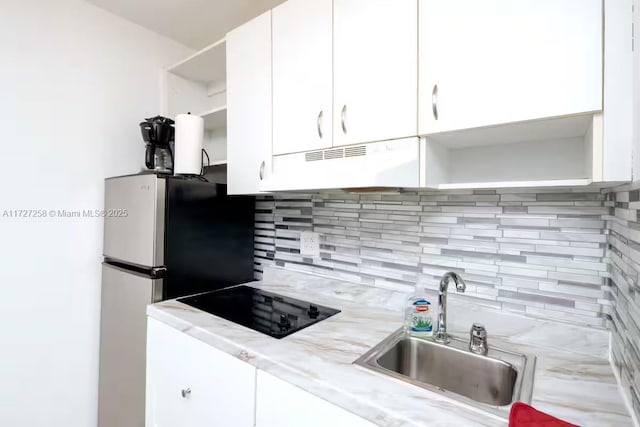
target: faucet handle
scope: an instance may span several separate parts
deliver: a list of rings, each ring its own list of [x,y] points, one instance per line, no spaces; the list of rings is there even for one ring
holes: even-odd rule
[[[482,338],[486,338],[487,334],[487,333],[486,329],[484,325],[480,323],[473,323],[471,329],[471,335],[477,337]]]
[[[477,323],[473,323],[470,332],[469,350],[473,353],[477,354],[486,355],[488,351],[487,333],[486,329],[483,324]]]

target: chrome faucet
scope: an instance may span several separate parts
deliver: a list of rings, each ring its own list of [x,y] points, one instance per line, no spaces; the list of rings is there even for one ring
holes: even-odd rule
[[[457,274],[453,272],[447,272],[442,277],[439,286],[439,294],[438,298],[439,310],[436,333],[434,339],[436,342],[445,343],[449,342],[449,340],[446,328],[446,315],[447,299],[448,285],[450,280],[453,280],[456,286],[456,291],[458,292],[465,293],[466,285],[462,278]]]

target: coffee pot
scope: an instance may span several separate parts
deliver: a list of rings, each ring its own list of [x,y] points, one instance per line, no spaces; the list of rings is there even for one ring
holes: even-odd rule
[[[155,116],[140,123],[141,132],[146,145],[145,164],[148,169],[153,170],[158,173],[172,173],[174,165],[173,152],[173,148],[175,136],[174,120],[160,116]]]

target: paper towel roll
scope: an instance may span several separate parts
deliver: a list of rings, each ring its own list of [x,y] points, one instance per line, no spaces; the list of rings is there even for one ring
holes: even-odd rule
[[[175,153],[174,174],[190,175],[200,175],[202,166],[202,154],[204,134],[204,119],[200,116],[189,114],[178,114],[175,119]]]

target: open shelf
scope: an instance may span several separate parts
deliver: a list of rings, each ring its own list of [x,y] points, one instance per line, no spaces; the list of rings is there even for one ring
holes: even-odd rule
[[[209,153],[210,159],[210,165],[214,166],[221,165],[226,165],[227,161],[227,113],[226,106],[215,108],[198,114],[204,119],[204,127],[205,127],[203,148]]]
[[[167,71],[188,80],[206,83],[226,81],[226,42],[224,38],[218,41],[174,65],[168,68]]]
[[[203,117],[205,130],[204,134],[203,147],[207,152],[210,158],[210,165],[215,166],[226,165],[227,151],[227,133],[226,128],[227,120],[226,97],[226,40],[222,39],[166,69],[164,75],[165,99],[165,106],[163,112],[167,117],[174,118],[179,114],[190,113]]]
[[[599,147],[601,147],[601,115],[590,113],[579,115],[548,119],[431,135],[424,138],[421,143],[422,185],[429,188],[444,189],[563,186],[574,186],[589,185],[598,178]]]
[[[215,114],[218,110],[226,109],[226,40],[222,39],[170,67],[165,70],[165,104],[164,113],[173,119],[176,115],[190,112],[196,114],[205,115],[214,114],[211,126],[218,126],[217,120],[227,120]]]
[[[527,181],[507,181],[485,182],[458,183],[452,184],[440,184],[437,188],[442,190],[465,189],[478,189],[501,188],[518,188],[541,187],[552,187],[556,186],[565,187],[581,186],[588,185],[593,182],[589,179],[567,179],[563,180],[549,180]]]
[[[227,116],[227,111],[226,106],[217,107],[210,110],[198,113],[199,116],[203,117],[205,125],[205,130],[213,130],[222,128],[226,128]]]

